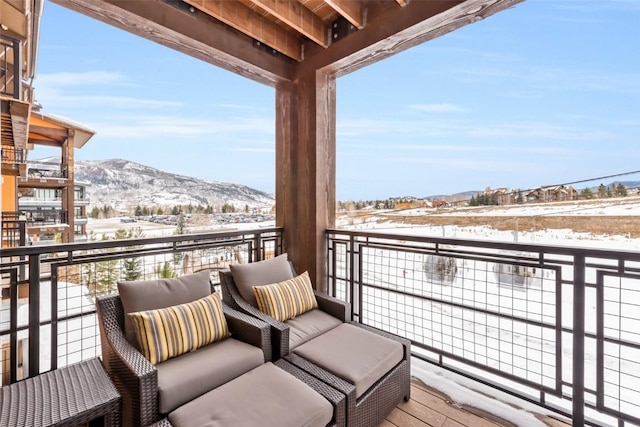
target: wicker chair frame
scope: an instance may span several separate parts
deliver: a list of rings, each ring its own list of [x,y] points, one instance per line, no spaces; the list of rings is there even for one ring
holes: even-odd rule
[[[286,323],[278,321],[262,312],[248,303],[239,292],[229,269],[220,271],[220,284],[224,301],[230,306],[237,310],[255,317],[267,323],[271,326],[272,347],[274,351],[274,357],[282,357],[286,360],[343,393],[347,396],[347,426],[368,427],[380,424],[394,407],[403,400],[409,402],[411,389],[410,359],[411,355],[411,342],[404,338],[350,320],[350,305],[343,301],[315,291],[319,309],[343,321],[349,323],[400,343],[403,347],[403,358],[395,367],[376,382],[360,397],[356,398],[354,385],[336,376],[325,369],[301,357],[290,352],[289,343],[289,327]]]
[[[110,295],[97,298],[96,304],[100,330],[103,363],[105,367],[122,398],[122,423],[126,426],[148,426],[161,420],[158,403],[158,385],[157,370],[139,351],[128,342],[124,334],[124,310],[119,295]],[[265,363],[272,360],[272,352],[269,326],[257,319],[237,311],[223,304],[224,313],[230,330],[234,338],[263,349]]]

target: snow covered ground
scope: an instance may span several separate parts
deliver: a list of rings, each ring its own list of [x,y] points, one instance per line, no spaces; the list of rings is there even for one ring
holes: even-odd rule
[[[490,266],[458,260],[458,271],[451,283],[435,283],[422,272],[426,259],[420,254],[403,254],[393,251],[361,249],[363,279],[365,283],[420,295],[446,302],[440,305],[421,298],[392,296],[392,292],[365,291],[365,318],[373,324],[388,330],[394,329],[410,338],[443,351],[461,355],[476,363],[552,387],[555,380],[555,330],[517,322],[507,324],[498,316],[480,314],[472,309],[510,313],[552,325],[555,321],[555,271],[539,271],[532,285],[525,289],[498,285]],[[380,223],[374,214],[355,219],[345,216],[341,218],[342,228],[408,235],[513,242],[637,251],[640,247],[640,239],[632,239],[625,235],[599,235],[591,233],[576,233],[569,229],[539,230],[535,232],[499,231],[487,226],[461,227],[452,225],[438,226],[414,226],[388,220],[390,212],[386,212],[386,219]],[[429,385],[448,395],[454,402],[471,405],[501,416],[519,426],[544,425],[529,413],[531,408],[516,409],[513,404],[522,408],[523,403],[495,390],[415,359],[413,374]],[[640,397],[640,352],[629,347],[613,345],[605,349],[606,404],[638,417]],[[620,199],[596,203],[568,203],[549,205],[458,209],[450,215],[485,216],[595,215],[604,216],[640,216],[640,201]],[[617,333],[633,343],[640,344],[640,314],[637,303],[640,299],[640,280],[626,278],[606,288],[613,296],[607,298],[607,303],[620,311],[605,323],[610,333]],[[595,341],[587,339],[585,359],[585,385],[594,390],[596,382],[596,354]],[[563,380],[571,382],[572,353],[571,336],[566,333],[562,340]],[[572,317],[572,295],[570,291],[562,294],[562,325],[570,328]],[[586,292],[587,329],[595,330],[596,305],[594,292]],[[398,215],[432,215],[434,210],[426,209],[401,210]],[[598,417],[601,425],[614,425],[618,422],[607,417]],[[615,319],[628,323],[626,327],[609,326]],[[595,284],[595,269],[588,272],[587,281]],[[570,411],[571,403],[564,400],[564,406]],[[511,404],[498,404],[493,397]]]

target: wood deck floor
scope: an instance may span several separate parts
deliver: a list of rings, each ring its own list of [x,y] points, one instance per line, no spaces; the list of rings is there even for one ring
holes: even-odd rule
[[[460,407],[451,403],[446,396],[426,386],[420,380],[412,380],[411,401],[401,403],[390,413],[385,421],[379,427],[460,427],[464,426],[473,427],[514,427],[513,423],[506,421],[474,408]],[[545,416],[537,416],[541,421],[552,427],[569,427],[570,424]]]

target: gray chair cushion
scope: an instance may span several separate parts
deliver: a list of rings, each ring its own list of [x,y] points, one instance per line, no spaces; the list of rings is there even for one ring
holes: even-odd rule
[[[217,388],[172,412],[169,416],[170,423],[176,427],[291,427],[324,427],[332,420],[333,408],[330,402],[304,383],[271,363],[267,363]]]
[[[228,338],[156,365],[158,373],[159,409],[162,414],[167,414],[178,407],[215,388],[247,372],[264,363],[264,355],[261,349],[232,338]]]
[[[127,339],[134,347],[138,348],[133,325],[126,315],[129,313],[168,307],[193,301],[202,298],[211,294],[210,279],[210,273],[208,269],[197,273],[182,276],[177,278],[140,281],[119,281],[117,285],[125,316],[125,335]]]
[[[289,347],[291,351],[298,346],[341,324],[341,320],[330,315],[318,309],[314,309],[284,322],[290,327],[289,338]]]
[[[293,272],[286,253],[274,258],[247,264],[231,264],[229,267],[235,283],[240,294],[245,301],[257,308],[257,304],[255,296],[252,289],[252,286],[266,285],[288,280],[293,278]]]
[[[400,343],[381,336],[351,324],[342,324],[296,348],[293,352],[356,386],[356,397],[360,397],[365,392],[379,379],[399,363],[403,358],[403,347]]]

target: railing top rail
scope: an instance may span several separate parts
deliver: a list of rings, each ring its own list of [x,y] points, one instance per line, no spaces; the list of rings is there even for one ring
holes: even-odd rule
[[[344,235],[352,237],[379,239],[398,240],[425,243],[434,243],[448,245],[459,245],[487,249],[487,248],[505,250],[510,250],[522,252],[553,252],[553,254],[574,256],[576,255],[618,259],[623,254],[629,261],[640,261],[640,252],[614,249],[606,249],[590,248],[571,246],[499,241],[482,239],[454,238],[447,238],[431,236],[420,236],[404,234],[355,230],[327,229],[326,234]]]
[[[117,240],[95,241],[79,243],[70,243],[47,246],[27,246],[15,248],[6,248],[0,249],[0,257],[10,257],[36,255],[41,255],[53,253],[80,251],[95,249],[116,248],[120,248],[124,246],[136,246],[149,244],[168,243],[178,243],[184,241],[193,241],[234,237],[272,233],[283,232],[283,227],[271,227],[267,228],[227,231],[177,235],[136,239]]]

